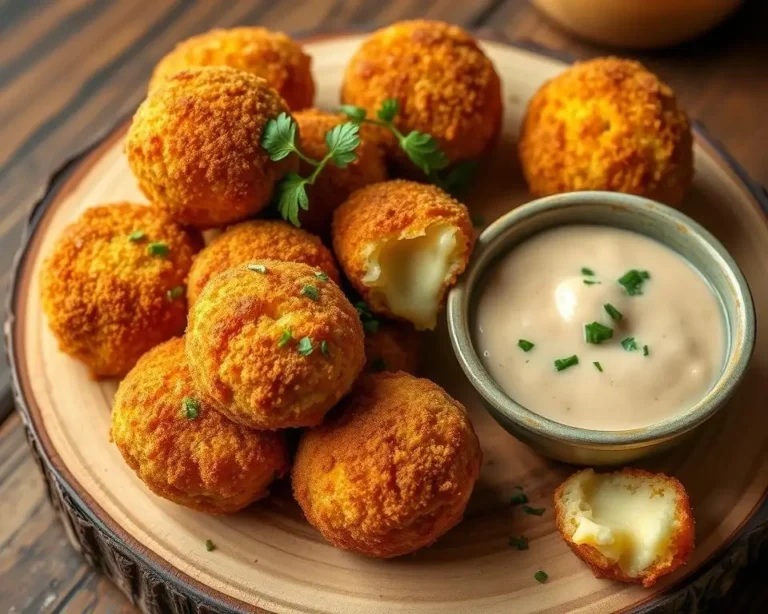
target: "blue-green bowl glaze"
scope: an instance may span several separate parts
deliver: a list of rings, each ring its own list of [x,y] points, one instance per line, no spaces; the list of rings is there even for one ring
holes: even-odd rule
[[[755,340],[755,314],[749,288],[735,261],[715,237],[692,219],[676,210],[645,198],[613,192],[573,192],[539,199],[515,209],[492,223],[480,236],[465,274],[447,296],[447,315],[450,338],[460,365],[493,416],[505,429],[541,453],[552,458],[581,465],[605,465],[625,463],[666,449],[684,440],[723,406],[743,376],[751,357]],[[606,225],[642,233],[673,249],[689,261],[708,281],[720,299],[726,323],[727,351],[719,379],[702,400],[671,418],[643,428],[620,431],[599,431],[564,425],[538,415],[506,395],[486,371],[474,347],[471,330],[475,299],[485,271],[500,256],[535,233],[557,226],[571,224],[589,224]]]

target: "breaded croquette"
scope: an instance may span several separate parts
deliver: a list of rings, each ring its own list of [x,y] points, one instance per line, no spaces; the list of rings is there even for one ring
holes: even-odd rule
[[[190,508],[213,514],[232,513],[267,495],[270,482],[287,472],[289,467],[287,446],[282,433],[254,431],[236,424],[214,410],[196,391],[185,359],[183,338],[175,338],[156,347],[144,355],[121,383],[115,395],[112,416],[111,437],[127,463],[155,494]]]
[[[608,578],[630,583],[640,583],[647,587],[684,564],[694,547],[694,522],[688,496],[682,484],[674,478],[637,469],[626,469],[612,473],[598,474],[591,469],[584,469],[574,474],[558,487],[554,495],[557,527],[562,536],[577,556],[586,562],[597,578]]]
[[[387,558],[406,554],[432,544],[460,521],[479,474],[482,455],[478,440],[464,408],[435,383],[400,372],[371,374],[361,379],[352,392],[321,426],[306,431],[299,444],[292,474],[294,495],[309,522],[334,546],[369,556]]]
[[[202,246],[202,239],[197,231],[183,229],[161,211],[150,206],[121,202],[87,209],[80,218],[65,229],[43,265],[41,276],[42,304],[50,326],[62,351],[85,363],[95,377],[123,376],[130,370],[142,354],[154,346],[184,331],[187,309],[184,286],[194,255]]]
[[[302,263],[260,260],[221,273],[209,281],[190,310],[186,341],[187,355],[191,371],[200,391],[220,411],[239,424],[259,429],[272,429],[315,425],[348,391],[365,364],[363,330],[356,311],[338,287],[323,270]]]
[[[418,330],[434,328],[445,294],[465,268],[474,242],[474,230],[466,207],[435,186],[403,180],[392,180],[368,186],[357,191],[335,211],[333,226],[333,242],[334,250],[346,276],[373,312],[411,322]]]
[[[395,125],[404,133],[414,130],[430,134],[438,141],[451,162],[472,159],[487,151],[495,141],[501,129],[502,111],[501,85],[493,64],[469,34],[460,27],[437,21],[414,20],[399,22],[379,30],[366,39],[352,58],[345,72],[341,96],[343,102],[365,108],[373,118],[385,100],[395,98],[400,103]],[[405,154],[392,148],[391,152],[402,162]]]
[[[251,220],[230,227],[214,239],[197,255],[190,270],[187,288],[187,295],[190,306],[194,303],[205,285],[211,277],[228,269],[254,260],[267,259],[301,262],[324,271],[334,282],[339,283],[340,277],[332,253],[324,246],[319,238],[282,221],[272,220]]]
[[[362,124],[359,132],[360,144],[355,151],[357,159],[342,169],[332,164],[328,165],[318,177],[315,183],[307,188],[310,203],[309,210],[300,210],[299,219],[302,227],[316,234],[325,236],[329,235],[333,211],[356,190],[366,185],[387,180],[387,170],[379,139],[376,135],[374,127]],[[308,156],[317,160],[323,159],[327,154],[326,134],[336,126],[346,121],[345,117],[314,109],[294,113],[294,118],[298,124],[302,151]],[[309,176],[314,169],[308,163],[301,161],[300,166],[300,175]]]
[[[410,324],[379,319],[373,315],[363,301],[358,301],[355,306],[359,313],[365,334],[366,370],[370,372],[390,371],[391,372],[404,371],[415,375],[420,365],[421,355],[421,335]]]
[[[260,211],[269,203],[275,184],[286,172],[297,168],[297,160],[292,156],[279,162],[272,162],[259,142],[267,122],[288,110],[284,100],[262,79],[252,74],[226,67],[208,67],[184,70],[169,77],[152,90],[136,112],[126,138],[125,149],[129,165],[141,189],[151,202],[167,211],[176,222],[204,229],[235,222]]]
[[[298,44],[285,34],[258,27],[238,27],[230,29],[215,29],[182,41],[158,63],[154,70],[149,87],[150,91],[169,76],[187,68],[210,66],[225,66],[249,72],[264,79],[285,101],[291,110],[303,109],[312,105],[315,87],[311,71],[311,59]]]
[[[607,57],[578,63],[543,85],[531,99],[521,129],[519,150],[523,171],[532,193],[539,196],[578,190],[609,190],[640,195],[674,206],[680,203],[693,178],[693,159],[691,127],[684,111],[679,107],[673,90],[636,61]]]

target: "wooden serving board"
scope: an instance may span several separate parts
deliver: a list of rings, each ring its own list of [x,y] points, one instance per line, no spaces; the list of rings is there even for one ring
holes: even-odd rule
[[[110,405],[117,382],[92,382],[81,365],[59,352],[41,311],[38,280],[41,263],[64,226],[86,208],[102,202],[142,198],[121,152],[125,121],[101,143],[60,172],[32,216],[27,244],[19,258],[6,329],[18,404],[28,428],[29,438],[74,543],[146,612],[214,612],[225,611],[351,613],[593,612],[685,609],[725,589],[734,570],[748,562],[768,537],[768,432],[765,405],[768,394],[768,337],[760,330],[751,369],[731,403],[689,444],[643,465],[676,475],[689,490],[697,521],[697,548],[687,567],[650,590],[594,579],[586,566],[571,553],[554,529],[551,497],[554,488],[573,468],[543,459],[502,430],[483,409],[455,361],[444,326],[429,336],[425,373],[467,405],[484,449],[484,467],[463,522],[431,548],[391,561],[370,560],[332,548],[303,519],[286,482],[278,485],[274,496],[235,516],[215,517],[193,512],[153,496],[128,468],[108,438]],[[715,233],[730,249],[751,284],[759,322],[768,321],[768,199],[718,146],[698,129],[696,143],[696,180],[683,209]],[[490,42],[484,44],[504,81],[505,133],[467,204],[488,221],[529,199],[516,161],[515,138],[525,104],[538,85],[564,68],[564,62],[531,50]],[[335,107],[343,69],[362,38],[357,35],[310,43],[318,89],[318,107]],[[509,505],[509,495],[517,484],[523,485],[533,505],[547,508],[542,517],[530,516]],[[527,535],[531,548],[521,552],[507,545],[509,536]],[[537,584],[532,575],[541,568],[550,575],[547,584]],[[207,553],[204,540],[212,539],[218,549]]]

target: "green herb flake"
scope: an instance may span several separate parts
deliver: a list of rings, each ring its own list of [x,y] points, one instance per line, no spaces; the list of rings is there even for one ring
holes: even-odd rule
[[[545,508],[535,508],[528,505],[523,505],[522,508],[525,513],[530,515],[541,516],[545,513]]]
[[[528,550],[529,546],[529,541],[527,537],[521,536],[517,537],[513,536],[509,536],[509,545],[521,551]]]
[[[298,353],[303,356],[309,356],[313,352],[315,348],[312,343],[311,339],[308,337],[304,337],[298,342],[297,349]]]
[[[315,302],[319,302],[319,291],[317,287],[309,284],[305,284],[301,291],[301,295],[305,296]]]
[[[373,315],[364,301],[358,301],[355,306],[363,326],[364,331],[369,334],[374,334],[378,331],[380,324],[379,320]]]
[[[329,279],[329,277],[325,272],[321,271],[317,271],[313,273],[317,279],[323,282],[327,282]]]
[[[592,363],[598,371],[602,373],[603,371],[603,369],[600,362],[596,361]]]
[[[366,119],[367,111],[363,108],[358,106],[345,104],[338,107],[338,111],[346,115],[353,121],[357,122],[361,122]]]
[[[649,349],[648,345],[644,345],[643,348],[643,355],[645,356],[649,356]]]
[[[610,340],[613,336],[613,329],[596,321],[584,326],[585,337],[585,341],[590,344],[600,344],[605,341]]]
[[[650,278],[649,272],[635,269],[632,269],[628,271],[617,280],[619,284],[623,286],[627,294],[630,296],[643,295],[643,290],[642,289],[644,282]]]
[[[198,417],[201,408],[201,404],[199,400],[195,398],[191,397],[184,397],[181,404],[182,408],[182,416],[188,420],[192,420]]]
[[[139,230],[131,232],[128,236],[129,241],[134,242],[140,242],[146,238],[146,232]]]
[[[547,573],[542,570],[538,570],[534,575],[534,578],[537,582],[542,583],[546,583],[549,577]]]
[[[247,265],[247,269],[251,271],[263,274],[267,274],[267,268],[266,266],[262,264],[251,263]]]
[[[595,274],[593,270],[589,268],[585,267],[582,267],[581,270],[582,275],[589,276],[594,276]]]
[[[613,305],[608,303],[604,304],[604,308],[610,317],[615,321],[621,321],[623,318],[623,314],[616,309]]]
[[[293,334],[287,329],[282,332],[277,344],[279,348],[282,348],[288,344],[293,338]]]
[[[373,372],[384,372],[387,368],[386,362],[381,357],[377,357],[371,364],[370,370]]]
[[[622,347],[627,351],[634,351],[638,350],[638,345],[634,337],[627,337],[621,341]]]
[[[557,359],[554,361],[554,365],[557,371],[562,371],[571,367],[579,364],[579,361],[577,355],[573,355],[567,358]]]
[[[167,297],[169,301],[173,301],[183,296],[184,292],[184,285],[178,285],[167,291]]]
[[[205,543],[205,547],[208,552],[213,552],[216,548],[216,547],[212,540],[208,539],[207,539]]]
[[[584,279],[583,282],[586,285],[601,285],[602,283],[603,282],[588,279]]]
[[[518,492],[513,494],[510,498],[510,505],[519,505],[523,504],[528,503],[528,499],[526,494],[521,490]]]
[[[524,352],[528,352],[535,347],[535,344],[527,340],[523,339],[519,339],[518,343],[518,347],[520,347]]]
[[[326,358],[330,358],[329,348],[329,344],[326,340],[322,340],[320,344],[320,348],[321,352]]]
[[[148,244],[147,249],[148,253],[152,256],[164,258],[167,256],[170,250],[167,244],[160,242],[155,242]]]

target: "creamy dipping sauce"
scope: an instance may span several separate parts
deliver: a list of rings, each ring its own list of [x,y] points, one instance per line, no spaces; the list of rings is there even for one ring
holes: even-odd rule
[[[622,430],[644,427],[678,414],[705,396],[720,374],[727,341],[723,312],[719,300],[705,280],[686,260],[659,242],[634,232],[603,226],[574,225],[559,227],[533,236],[501,257],[489,270],[476,305],[474,321],[474,344],[488,372],[509,397],[537,414],[567,425],[598,430]],[[618,280],[634,269],[639,293],[632,296]],[[601,343],[587,343],[585,326],[595,322],[612,330],[612,337],[606,340],[606,328],[590,327]],[[576,355],[578,364],[568,361],[559,372],[554,362]],[[534,344],[527,352],[517,344],[521,339]]]

